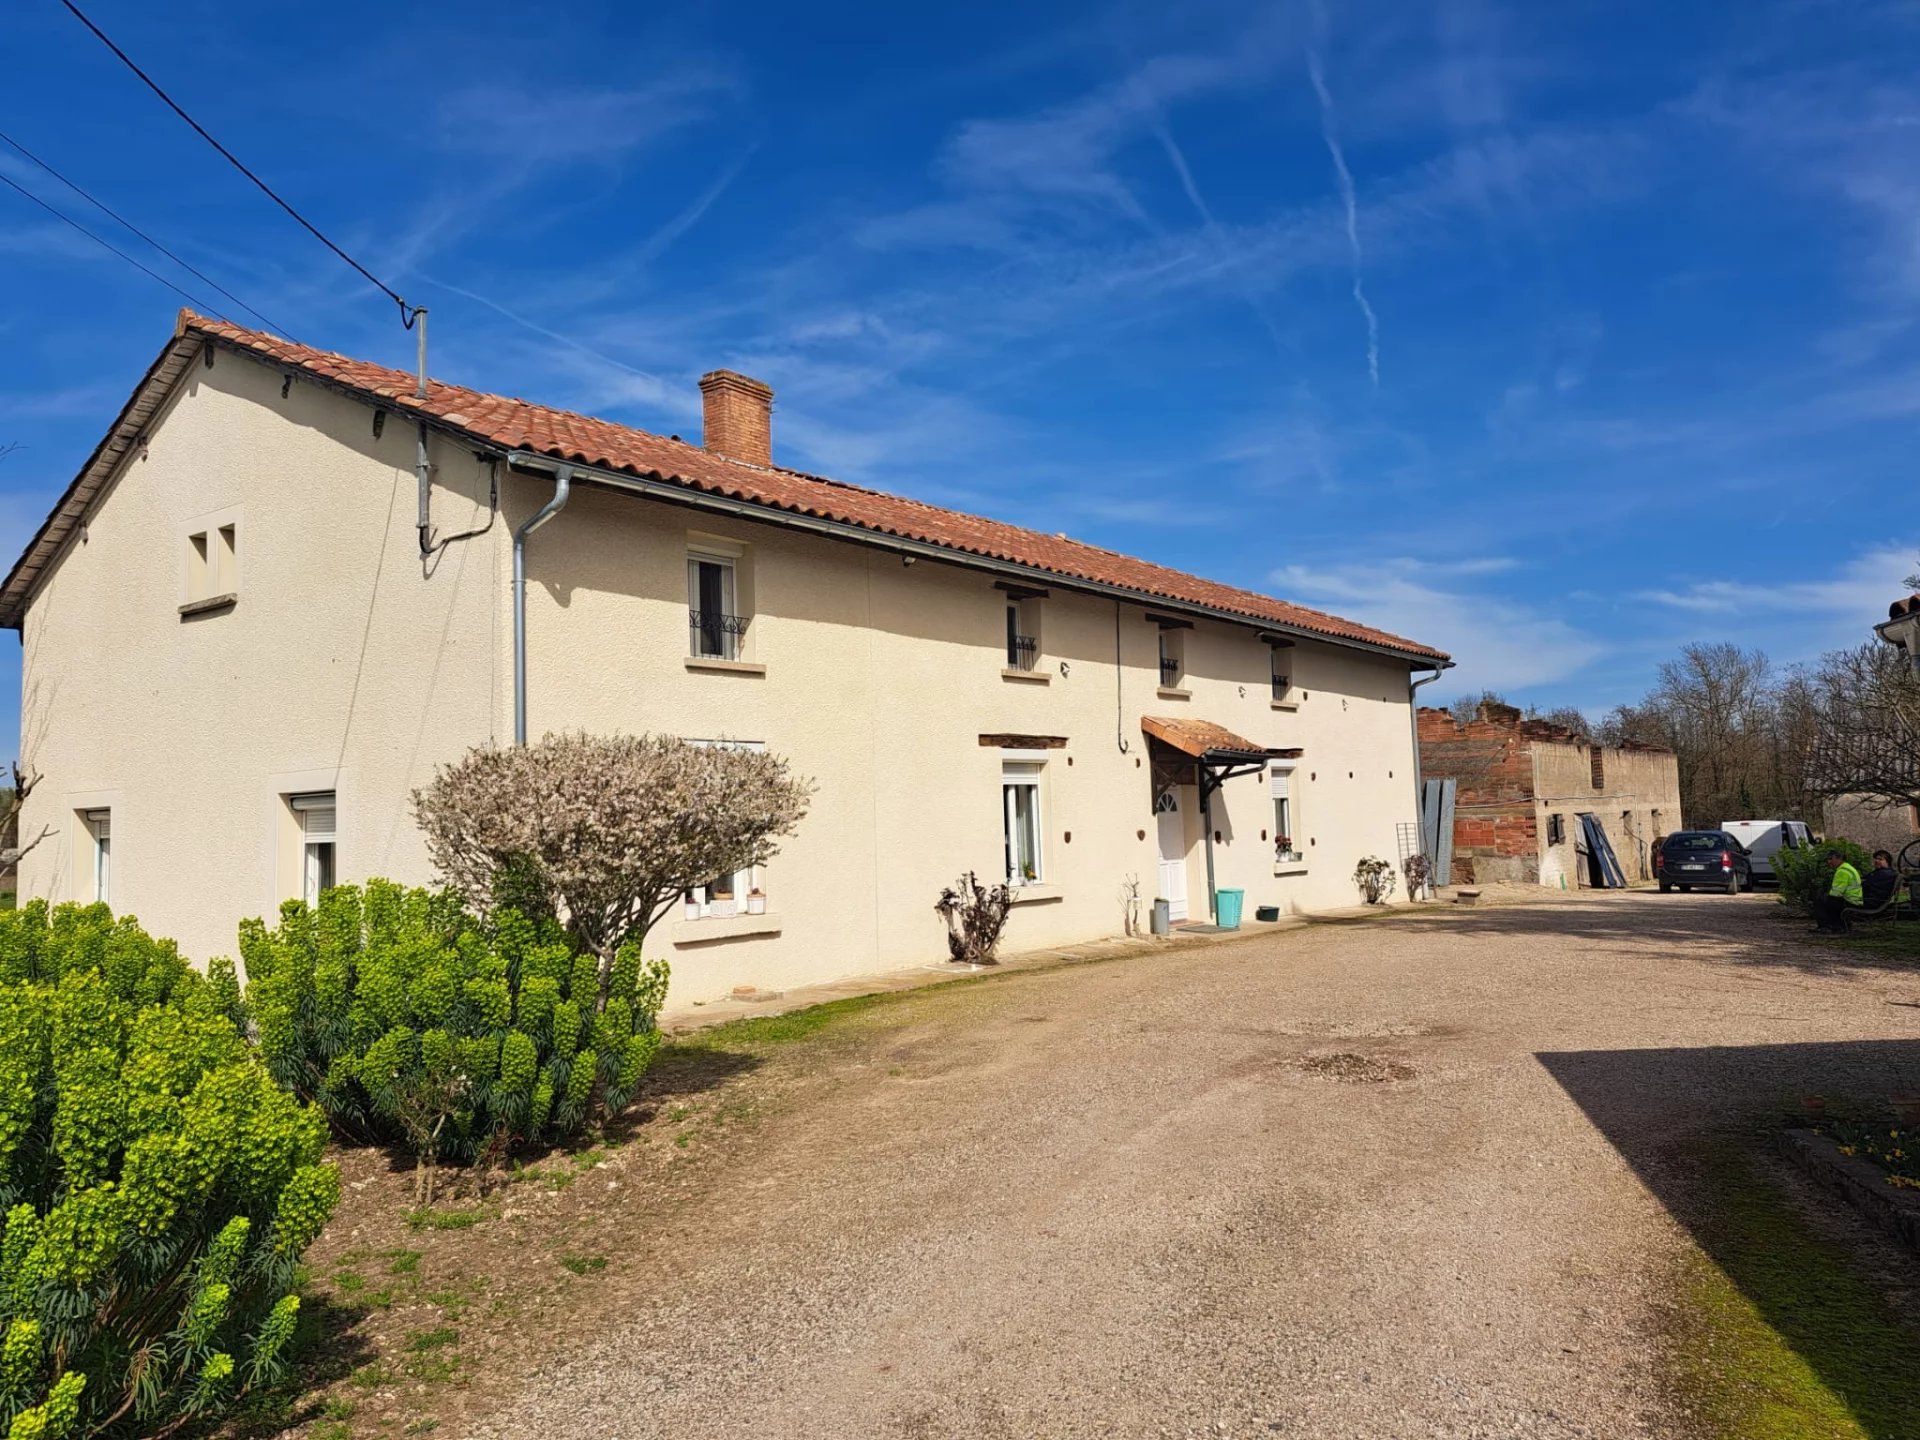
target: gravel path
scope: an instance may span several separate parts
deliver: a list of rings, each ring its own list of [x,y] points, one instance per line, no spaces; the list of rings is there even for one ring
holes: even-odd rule
[[[1670,1434],[1656,1366],[1663,1286],[1684,1245],[1684,1136],[1699,1127],[1798,1104],[1799,1095],[1854,1084],[1885,1094],[1890,1062],[1920,1074],[1920,1007],[1920,977],[1808,947],[1765,897],[1632,895],[1340,925],[922,994],[884,1010],[701,1200],[663,1220],[636,1215],[636,1243],[660,1258],[608,1311],[582,1314],[573,1361],[539,1376],[471,1434],[703,1437],[1454,1436],[1615,1437]]]

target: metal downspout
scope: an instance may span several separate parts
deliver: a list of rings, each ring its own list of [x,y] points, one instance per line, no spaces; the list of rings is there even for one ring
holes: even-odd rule
[[[431,555],[433,548],[431,517],[431,472],[428,425],[424,413],[418,423],[416,453],[417,510],[417,529],[419,548],[422,556]],[[424,402],[428,394],[427,365],[427,311],[419,308],[414,315],[414,325],[417,335],[417,354],[416,397]]]
[[[553,518],[567,503],[574,471],[572,466],[563,464],[557,468],[554,493],[543,507],[515,530],[513,538],[513,576],[514,744],[523,748],[527,742],[526,631],[525,580],[525,543],[528,536]]]
[[[1446,667],[1436,667],[1431,675],[1413,681],[1410,669],[1409,707],[1415,794],[1415,817],[1417,830],[1424,850],[1425,836],[1423,808],[1424,784],[1418,737],[1418,717],[1417,690],[1423,686],[1440,679]],[[1429,877],[1427,888],[1429,897],[1433,894],[1432,866],[1435,858],[1428,855]]]
[[[1200,810],[1203,827],[1203,836],[1209,905],[1209,919],[1211,923],[1218,924],[1216,878],[1210,801],[1211,791],[1209,787],[1205,766],[1201,765],[1196,767],[1200,793]]]

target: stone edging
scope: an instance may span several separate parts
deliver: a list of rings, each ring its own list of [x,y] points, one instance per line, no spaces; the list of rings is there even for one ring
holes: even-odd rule
[[[1779,1132],[1779,1148],[1820,1183],[1841,1196],[1870,1221],[1913,1249],[1920,1251],[1920,1192],[1888,1185],[1884,1171],[1865,1160],[1843,1154],[1835,1141],[1804,1127]]]

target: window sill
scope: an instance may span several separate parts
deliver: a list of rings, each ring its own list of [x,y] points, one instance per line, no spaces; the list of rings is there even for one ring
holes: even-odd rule
[[[1049,684],[1052,678],[1049,672],[1036,669],[1028,670],[1012,667],[1003,667],[1001,675],[1007,681],[1041,684]]]
[[[684,659],[688,671],[750,675],[766,675],[767,667],[764,663],[739,660],[732,660],[716,657],[689,656]]]
[[[1160,685],[1156,692],[1159,698],[1187,700],[1191,698],[1191,691],[1183,687]]]
[[[1295,712],[1300,708],[1299,702],[1287,700],[1272,700],[1270,708],[1277,711]]]
[[[782,923],[776,915],[764,913],[682,920],[670,934],[670,944],[682,947],[746,937],[778,935],[782,931]]]
[[[180,618],[183,620],[225,611],[237,605],[237,593],[230,592],[220,595],[205,597],[183,603],[178,607]]]
[[[1294,861],[1276,862],[1273,868],[1273,874],[1277,877],[1299,875],[1307,873],[1309,868],[1308,861]]]
[[[1042,883],[1037,883],[1011,887],[1012,905],[1020,905],[1057,902],[1064,899],[1064,894],[1060,886]]]

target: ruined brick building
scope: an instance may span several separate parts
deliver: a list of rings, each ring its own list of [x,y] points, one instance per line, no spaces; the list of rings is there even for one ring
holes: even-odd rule
[[[1526,719],[1513,707],[1484,701],[1474,719],[1463,726],[1446,709],[1424,708],[1417,713],[1420,757],[1425,778],[1455,780],[1453,880],[1457,883],[1519,881],[1574,888],[1589,883],[1579,816],[1592,813],[1606,834],[1629,884],[1652,879],[1650,847],[1657,837],[1682,827],[1677,762],[1671,750],[1646,745],[1600,746],[1556,724]]]

